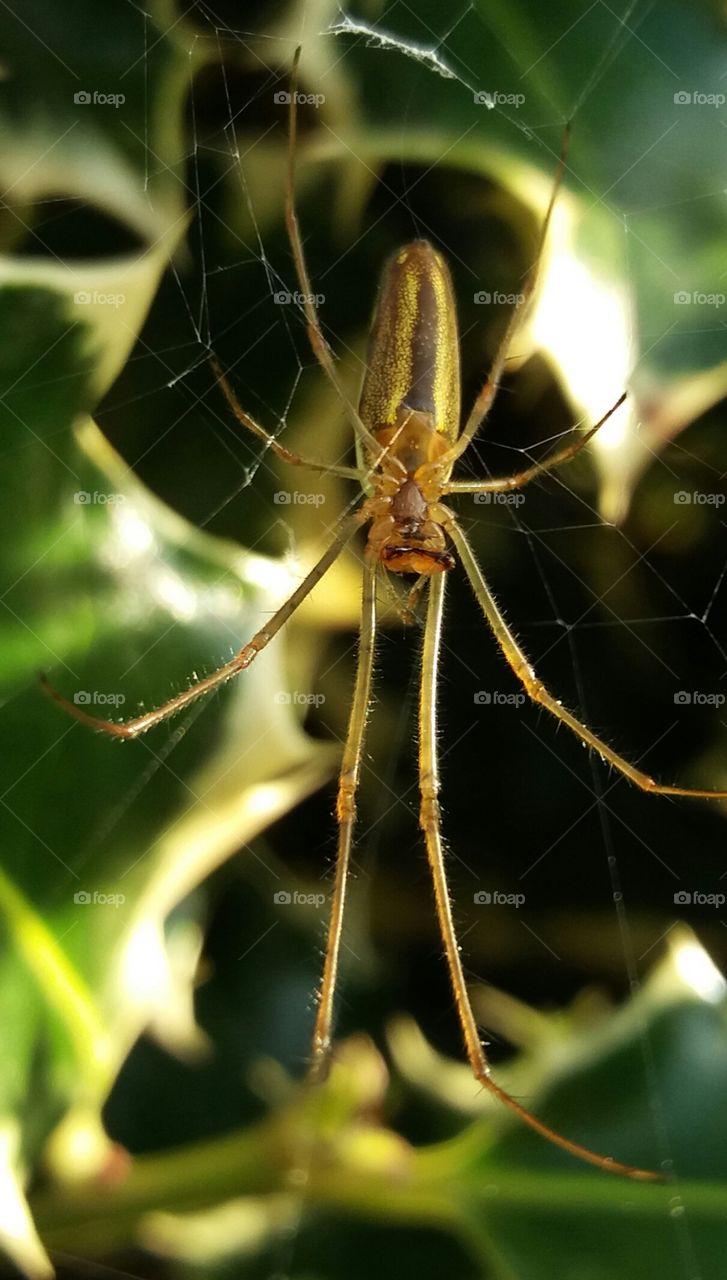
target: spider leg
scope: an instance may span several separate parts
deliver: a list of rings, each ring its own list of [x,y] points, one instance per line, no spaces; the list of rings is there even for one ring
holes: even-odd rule
[[[575,457],[594,436],[624,402],[628,394],[624,392],[615,403],[599,421],[586,432],[578,435],[576,439],[540,462],[508,477],[483,480],[461,481],[447,481],[442,488],[442,494],[463,493],[507,492],[521,488],[537,477],[553,470]]]
[[[180,711],[201,697],[222,685],[248,667],[285,624],[335,561],[354,533],[369,516],[361,509],[343,520],[327,549],[296,589],[264,625],[230,661],[160,706],[129,720],[119,723],[92,716],[52,687],[44,675],[40,676],[41,687],[62,709],[83,723],[117,738],[133,739]]]
[[[217,357],[213,354],[209,358],[216,380],[237,420],[270,448],[277,457],[290,464],[318,471],[325,474],[333,474],[347,478],[360,479],[362,474],[358,468],[334,464],[329,464],[306,458],[284,446],[278,439],[264,428],[241,406]]]
[[[399,606],[398,611],[400,618],[405,625],[411,625],[417,622],[416,610],[423,594],[430,582],[430,576],[422,574],[417,578],[403,602]]]
[[[421,801],[420,824],[424,834],[433,883],[437,915],[457,1010],[469,1062],[477,1080],[522,1121],[547,1140],[574,1156],[603,1170],[643,1181],[661,1181],[663,1176],[655,1172],[636,1168],[595,1152],[567,1138],[549,1127],[497,1084],[490,1076],[490,1069],[469,998],[453,919],[444,863],[438,795],[440,787],[437,747],[436,718],[436,692],[445,582],[445,574],[433,576],[431,583],[422,662],[419,716],[420,741],[419,768]]]
[[[570,124],[566,124],[564,132],[559,160],[548,205],[541,229],[534,263],[499,344],[491,367],[476,398],[462,431],[455,444],[441,457],[440,462],[453,462],[464,453],[489,411],[497,393],[512,341],[530,305],[539,281],[545,243],[553,212],[565,169],[570,140]]]
[[[286,189],[285,215],[286,225],[301,293],[304,313],[306,318],[308,339],[314,355],[340,398],[356,434],[367,447],[377,455],[381,453],[381,447],[363,422],[358,412],[347,395],[336,370],[329,347],[322,332],[306,262],[297,214],[295,198],[295,165],[297,134],[297,74],[301,51],[300,45],[294,55],[290,86],[288,169]]]
[[[325,1074],[331,1046],[334,1005],[344,910],[356,809],[355,801],[359,782],[366,721],[370,703],[376,624],[376,581],[378,562],[374,554],[368,549],[365,557],[360,637],[355,685],[347,735],[339,777],[337,805],[338,843],[335,878],[324,967],[312,1046],[311,1079],[320,1080]]]
[[[468,541],[452,513],[443,507],[437,507],[437,515],[453,542],[478,602],[507,661],[532,701],[542,706],[566,726],[584,743],[643,791],[655,794],[701,798],[727,798],[727,791],[688,788],[658,783],[650,776],[629,762],[562,705],[540,681],[496,603]]]

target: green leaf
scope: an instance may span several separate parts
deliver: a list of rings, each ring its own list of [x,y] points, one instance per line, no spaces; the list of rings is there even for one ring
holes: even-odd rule
[[[43,670],[74,699],[113,717],[166,699],[198,670],[215,666],[239,648],[296,580],[273,562],[199,533],[147,492],[85,414],[123,367],[187,218],[176,170],[183,89],[188,71],[186,53],[132,5],[107,18],[80,4],[76,22],[41,5],[13,24],[0,100],[6,138],[2,164],[12,222],[27,229],[27,247],[47,246],[25,205],[56,193],[95,202],[146,241],[130,254],[69,263],[53,254],[0,261],[0,420],[4,451],[0,510],[2,601],[3,740],[0,886],[3,1053],[0,1059],[0,1115],[6,1188],[0,1242],[28,1272],[45,1275],[46,1264],[23,1214],[20,1187],[56,1124],[71,1111],[91,1127],[130,1048],[145,1027],[165,1028],[175,1049],[200,1047],[190,1011],[197,946],[192,945],[182,979],[176,974],[164,930],[169,914],[219,863],[329,775],[334,752],[305,738],[289,705],[280,654],[264,655],[247,681],[181,718],[152,744],[138,742],[124,750],[66,718],[40,692],[37,676]],[[77,1141],[59,1174],[69,1176],[97,1165],[105,1153]],[[123,80],[124,105],[73,100],[78,88],[118,93]],[[143,177],[151,155],[161,164],[148,185]]]
[[[95,1255],[111,1241],[117,1247],[139,1240],[156,1253],[208,1266],[248,1258],[282,1243],[296,1226],[295,1255],[303,1275],[306,1256],[316,1260],[316,1274],[328,1275],[338,1232],[351,1232],[360,1218],[374,1235],[388,1224],[392,1258],[382,1257],[383,1275],[393,1274],[397,1248],[407,1226],[449,1234],[475,1263],[475,1274],[608,1277],[617,1258],[636,1280],[659,1273],[678,1280],[683,1274],[682,1246],[688,1238],[691,1259],[707,1280],[720,1275],[723,1193],[713,1176],[720,1170],[726,1135],[720,1100],[727,1077],[727,1031],[724,983],[705,954],[685,932],[674,940],[670,959],[655,969],[637,997],[612,1020],[589,1030],[561,1027],[557,1052],[514,1062],[508,1083],[542,1114],[584,1140],[624,1157],[658,1164],[658,1149],[668,1150],[673,1183],[645,1184],[587,1169],[526,1131],[503,1109],[469,1085],[482,1116],[445,1141],[413,1149],[394,1132],[370,1123],[371,1112],[401,1100],[400,1087],[388,1094],[384,1064],[363,1040],[342,1047],[329,1085],[295,1093],[256,1128],[176,1153],[139,1159],[112,1204],[99,1205],[86,1189],[37,1203],[50,1246]],[[646,1092],[639,1082],[646,1045],[652,1057]],[[305,1188],[297,1202],[291,1186],[305,1170]],[[440,1085],[450,1068],[439,1062]],[[205,1185],[199,1185],[198,1168],[206,1169]]]
[[[143,384],[131,353],[167,262],[191,223],[211,258],[194,264],[235,378],[263,404],[267,426],[291,407],[312,452],[338,456],[337,404],[309,391],[312,356],[297,345],[299,316],[276,320],[284,351],[259,359],[260,316],[273,280],[293,278],[283,232],[284,140],[239,121],[229,85],[252,65],[287,73],[302,11],[290,11],[290,40],[244,42],[203,25],[204,41],[164,5],[99,12],[80,0],[60,13],[38,0],[9,25],[0,102],[0,174],[9,192],[0,275],[0,421],[6,453],[1,514],[3,720],[0,1005],[5,1033],[0,1068],[4,1246],[29,1275],[48,1267],[25,1213],[22,1189],[47,1158],[59,1183],[37,1200],[47,1247],[98,1257],[137,1241],[205,1268],[204,1240],[224,1235],[254,1269],[294,1234],[304,1274],[354,1275],[400,1274],[414,1227],[418,1276],[445,1269],[428,1232],[457,1241],[457,1274],[467,1251],[475,1274],[607,1275],[616,1237],[631,1275],[682,1274],[685,1204],[702,1275],[719,1274],[725,1037],[723,1007],[712,990],[672,1002],[636,1001],[592,1038],[568,1019],[500,1077],[562,1130],[622,1158],[650,1165],[669,1152],[689,1180],[681,1190],[626,1185],[569,1164],[499,1112],[466,1122],[444,1079],[479,1099],[468,1072],[418,1048],[416,1066],[389,1097],[379,1059],[360,1049],[328,1092],[293,1095],[251,1130],[133,1161],[130,1173],[100,1127],[100,1109],[133,1043],[145,1028],[190,1057],[205,1047],[192,1015],[192,992],[204,921],[204,899],[188,896],[211,870],[330,774],[336,752],[308,740],[281,697],[309,660],[271,648],[240,681],[147,740],[119,745],[66,720],[38,691],[42,668],[67,695],[120,715],[159,703],[232,654],[299,579],[279,563],[203,534],[151,495],[88,417],[121,370],[116,437],[144,473],[178,409]],[[642,348],[638,392],[656,426],[645,448],[623,423],[602,455],[606,511],[622,515],[646,454],[720,394],[720,332],[676,308],[673,285],[706,290],[721,258],[721,120],[673,101],[673,81],[707,86],[725,37],[707,5],[630,6],[622,22],[603,6],[531,5],[466,5],[437,55],[457,72],[445,78],[415,46],[434,47],[442,8],[429,1],[387,14],[389,43],[305,32],[301,88],[328,95],[316,124],[301,112],[301,215],[314,276],[344,282],[323,304],[325,328],[360,351],[378,267],[398,231],[381,230],[375,202],[360,223],[375,178],[398,166],[441,166],[458,246],[463,342],[479,372],[503,328],[504,312],[484,318],[476,293],[514,289],[531,262],[567,116],[574,116],[574,140],[531,338],[557,363],[569,400],[592,419],[611,405]],[[164,354],[164,392],[206,363],[196,312],[181,316],[192,351],[175,346],[186,287],[176,278],[135,352]],[[222,516],[249,545],[268,534],[274,469],[260,467],[254,488],[243,486],[234,457],[236,498]],[[182,119],[188,78],[222,58],[223,148],[205,116]],[[312,984],[285,955],[285,976],[260,1004],[284,992],[278,1018],[286,1033]],[[51,213],[58,196],[102,210],[63,245]],[[453,1138],[410,1148],[406,1105]],[[334,584],[319,615],[336,627],[350,620],[349,594]],[[295,527],[307,549],[327,522],[303,507]],[[526,81],[526,106],[487,108],[475,93],[518,94]],[[194,401],[191,417],[206,448],[214,408]],[[262,296],[232,269],[247,258],[260,272]],[[124,103],[73,101],[75,93],[124,94]],[[333,4],[304,11],[318,28],[337,15]],[[668,397],[652,383],[667,371],[679,376]],[[268,1099],[280,1090],[279,1074],[261,1069]],[[138,1123],[160,1101],[149,1081]],[[242,1091],[237,1058],[223,1087]],[[166,493],[167,456],[160,449],[157,478]],[[696,250],[682,270],[682,245],[694,235]],[[354,396],[358,363],[344,358]],[[348,251],[368,226],[362,256]],[[309,1179],[299,1221],[301,1168]],[[99,1180],[120,1184],[100,1201]],[[412,923],[402,910],[397,942]],[[194,160],[196,188],[181,167]]]

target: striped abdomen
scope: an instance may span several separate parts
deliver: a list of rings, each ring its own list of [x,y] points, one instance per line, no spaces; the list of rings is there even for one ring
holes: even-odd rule
[[[411,414],[439,438],[430,445],[430,461],[456,440],[459,429],[460,402],[459,348],[455,302],[450,274],[444,259],[427,241],[417,240],[404,247],[391,258],[384,269],[369,344],[368,365],[360,399],[360,415],[366,426],[376,434],[401,425]]]

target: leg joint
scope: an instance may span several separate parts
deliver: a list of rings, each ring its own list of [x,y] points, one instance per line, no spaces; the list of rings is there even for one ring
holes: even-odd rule
[[[358,782],[357,769],[346,769],[340,774],[336,809],[339,822],[353,822],[356,816],[356,804],[355,799]]]
[[[436,792],[432,792],[428,793],[422,792],[420,807],[420,826],[425,830],[429,830],[440,825],[440,808]]]

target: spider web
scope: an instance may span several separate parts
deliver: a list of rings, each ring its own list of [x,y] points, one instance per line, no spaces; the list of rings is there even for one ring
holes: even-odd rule
[[[218,353],[245,408],[287,442],[332,461],[351,461],[349,438],[328,420],[342,418],[307,345],[294,273],[279,218],[284,176],[267,151],[280,150],[281,120],[269,111],[270,95],[283,91],[292,41],[238,28],[204,5],[190,47],[189,152],[186,158],[192,213],[191,260],[172,264],[162,320],[176,310],[173,337],[163,341],[153,321],[101,421],[112,435],[126,431],[126,456],[154,488],[201,526],[272,554],[294,554],[307,564],[337,515],[328,504],[278,502],[284,472],[239,426],[211,382],[207,356]],[[526,901],[515,923],[487,925],[468,907],[460,915],[470,982],[489,980],[537,1004],[566,1002],[591,978],[610,985],[616,995],[636,992],[677,916],[674,893],[718,890],[718,818],[704,806],[668,804],[634,792],[546,716],[518,700],[520,693],[463,586],[453,582],[444,641],[441,752],[453,898],[469,904],[477,892],[523,893]],[[676,493],[721,494],[723,480],[708,424],[684,435],[655,457],[621,527],[603,524],[594,472],[583,460],[532,487],[521,505],[459,499],[456,506],[504,611],[547,686],[630,760],[667,781],[724,786],[714,755],[725,725],[718,697],[724,688],[722,520],[717,502],[677,504]],[[409,890],[426,905],[426,875],[415,866],[415,778],[405,762],[416,686],[416,646],[389,628],[381,635],[381,731],[372,723],[356,862],[359,906],[369,892],[373,871],[396,896]],[[417,127],[417,111],[436,78],[476,138],[483,113],[474,96],[494,89],[462,56],[468,40],[496,37],[477,5],[465,4],[413,38],[400,6],[392,4],[372,27],[345,11],[334,18],[340,41],[324,72],[343,104],[342,65],[366,48],[368,75],[398,59],[409,96],[398,127],[403,151]],[[362,359],[361,329],[372,295],[329,306],[334,282],[347,289],[368,243],[380,236],[380,219],[359,217],[376,202],[370,161],[340,194],[329,172],[311,198],[303,149],[300,164],[300,212],[327,336],[354,390]],[[652,6],[635,0],[620,12],[598,6],[599,39],[563,94],[486,108],[553,168],[564,121],[591,123],[626,47],[642,46],[645,60],[664,60],[643,31]],[[548,453],[566,436],[574,415],[538,357],[506,379],[496,407],[458,475],[505,475]],[[352,672],[356,628],[339,617],[317,672],[317,686],[331,691],[317,730],[341,740],[346,720],[334,707]],[[407,236],[435,234],[414,192],[423,171],[392,163],[385,176],[399,169],[399,192],[382,196]],[[626,289],[637,289],[639,217],[645,207],[669,210],[644,187],[641,204],[622,208],[605,191],[597,200],[620,231],[636,231],[623,260]],[[420,999],[411,1001],[429,1033],[455,1054],[444,975],[435,982],[428,1023]],[[321,236],[310,215],[335,197],[344,235],[325,234],[334,259],[321,270]],[[662,342],[673,351],[674,333],[642,333],[633,316],[625,338],[633,366]],[[608,139],[616,172],[630,173],[639,166],[622,121]],[[644,1070],[655,1123],[670,1157],[648,1037],[643,1033]],[[130,401],[155,421],[155,439],[139,425],[135,456],[130,456],[128,418]],[[477,348],[474,323],[463,320],[463,340],[485,360],[499,328],[488,319],[489,337]],[[275,1260],[275,1276],[295,1274],[296,1228]],[[468,288],[466,242],[440,242]],[[409,866],[385,879],[386,851],[404,840]],[[428,980],[441,963],[437,942],[431,940],[417,970]],[[688,1219],[672,1220],[687,1276],[690,1241]],[[300,38],[322,26],[318,5],[301,9]],[[217,51],[218,71],[196,74],[199,47]],[[555,57],[555,46],[535,50],[532,65],[517,67],[521,78]],[[719,930],[713,909],[689,917],[716,941]],[[308,806],[310,829],[320,832],[331,798]],[[346,160],[347,143],[328,124],[326,144]],[[452,178],[445,153],[431,169],[444,188]],[[296,472],[294,493],[316,494],[316,483]],[[715,187],[707,176],[690,198],[696,207]],[[347,1022],[351,978],[344,980],[342,1019]],[[464,383],[474,392],[478,373],[473,358]],[[584,3],[572,26],[596,19]],[[261,928],[261,949],[248,948],[253,965],[266,955]],[[517,937],[526,959],[511,960]],[[155,762],[139,784],[153,785]],[[566,23],[558,44],[572,38]]]

